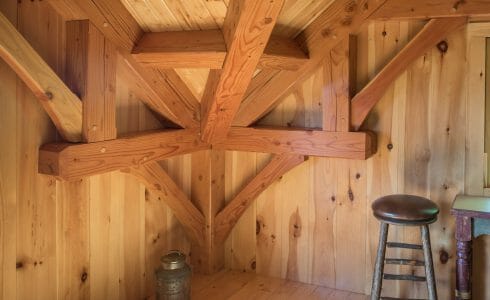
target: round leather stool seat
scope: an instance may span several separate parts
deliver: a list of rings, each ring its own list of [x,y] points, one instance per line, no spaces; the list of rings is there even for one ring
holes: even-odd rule
[[[423,197],[408,195],[401,195],[390,195],[379,198],[373,202],[372,207],[374,216],[381,221],[403,225],[414,225],[429,224],[436,221],[439,210],[438,206],[433,202]]]

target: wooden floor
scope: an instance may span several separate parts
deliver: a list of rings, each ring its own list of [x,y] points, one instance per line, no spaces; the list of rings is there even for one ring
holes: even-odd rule
[[[209,299],[248,299],[252,300],[265,299],[305,299],[352,300],[364,300],[369,298],[365,295],[336,290],[318,286],[280,279],[254,275],[256,274],[236,271],[223,271],[211,276],[198,275],[194,275],[192,282],[192,300]]]

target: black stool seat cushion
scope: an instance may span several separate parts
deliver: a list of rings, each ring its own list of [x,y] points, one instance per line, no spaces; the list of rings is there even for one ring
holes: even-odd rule
[[[398,195],[390,195],[379,198],[373,202],[372,207],[374,216],[380,220],[391,223],[404,224],[428,224],[436,221],[439,210],[438,206],[433,202],[426,198],[412,195],[406,195],[400,194]]]

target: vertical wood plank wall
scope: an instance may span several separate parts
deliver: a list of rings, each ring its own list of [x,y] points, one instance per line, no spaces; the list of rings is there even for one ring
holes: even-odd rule
[[[58,139],[55,129],[38,101],[3,61],[0,61],[0,147],[0,299],[144,299],[154,294],[154,268],[159,265],[159,257],[168,250],[177,248],[189,253],[190,247],[181,227],[163,201],[145,190],[144,186],[128,174],[117,172],[100,175],[73,182],[59,182],[47,176],[37,174],[37,155],[39,146]],[[45,1],[27,1],[8,0],[0,2],[0,9],[55,71],[62,78],[64,73],[64,45],[65,27],[63,21]],[[117,126],[119,134],[161,127],[160,123],[144,106],[129,87],[126,65],[119,62],[117,76]],[[190,194],[190,154],[167,160],[164,166],[186,193]]]
[[[442,52],[435,47],[420,58],[393,84],[386,88],[386,93],[369,117],[364,127],[378,133],[378,153],[367,161],[344,161],[339,159],[313,158],[287,174],[265,192],[241,219],[228,242],[229,266],[236,269],[253,270],[260,274],[280,277],[352,291],[369,293],[378,238],[379,223],[372,215],[370,205],[376,198],[386,194],[409,193],[429,197],[441,207],[439,221],[431,226],[432,244],[440,299],[453,298],[455,270],[454,220],[450,215],[450,206],[456,194],[464,192],[466,186],[479,186],[483,190],[483,174],[465,167],[465,158],[475,152],[466,144],[469,139],[483,145],[483,137],[465,129],[473,120],[467,116],[467,107],[472,108],[471,99],[466,100],[467,45],[465,28],[453,33],[445,40],[449,46],[447,52]],[[415,22],[373,22],[365,25],[358,35],[358,90],[415,35],[424,23]],[[295,88],[282,104],[260,122],[265,125],[321,127],[321,107],[324,97],[328,97],[330,67],[325,63],[307,80]],[[490,249],[483,247],[490,240],[486,236],[475,242],[475,299],[490,299],[489,278],[483,274],[489,272]],[[261,154],[254,159],[250,154],[230,153],[227,160],[228,174],[232,186],[230,193],[246,179],[235,175],[239,172],[253,172]],[[413,298],[423,298],[427,295],[424,283],[384,282],[386,296]],[[420,242],[420,234],[417,228],[392,228],[388,237],[409,242]],[[390,272],[413,273],[423,275],[423,268],[387,266]],[[388,250],[389,257],[420,257],[422,253]],[[483,55],[480,72],[485,73]],[[249,242],[255,242],[255,247],[250,247]],[[242,247],[245,240],[248,246]]]
[[[413,193],[429,197],[441,206],[441,219],[431,227],[432,242],[440,299],[450,299],[454,289],[454,219],[448,214],[454,195],[479,182],[468,182],[467,154],[473,152],[464,145],[472,135],[467,129],[473,120],[468,115],[471,101],[465,97],[467,43],[465,29],[448,36],[448,51],[444,54],[435,48],[417,61],[390,87],[369,118],[365,127],[378,133],[379,142],[377,155],[365,162],[325,158],[313,158],[288,173],[266,190],[242,217],[226,243],[226,263],[228,267],[358,292],[369,292],[378,235],[378,222],[371,216],[370,205],[378,196],[391,193]],[[189,253],[190,247],[181,227],[161,199],[149,192],[131,176],[117,172],[95,176],[76,182],[59,182],[37,173],[37,150],[40,145],[57,139],[56,132],[36,99],[8,67],[0,61],[0,219],[0,299],[142,299],[154,293],[153,271],[161,254],[167,250],[177,248]],[[60,76],[64,74],[64,25],[44,1],[8,1],[0,1],[0,9]],[[358,35],[358,88],[362,87],[422,26],[417,22],[377,22],[365,26]],[[322,127],[321,104],[327,93],[330,68],[326,61],[308,80],[298,85],[279,107],[262,120],[263,124],[291,126]],[[116,96],[118,134],[162,126],[143,106],[129,87],[125,69],[118,69]],[[227,201],[268,162],[269,155],[233,152],[226,154],[226,197]],[[169,159],[162,164],[189,196],[191,188],[191,155]],[[388,294],[403,297],[425,297],[424,284],[401,283],[384,283]],[[481,238],[475,245],[475,274],[489,273],[490,250],[488,238]],[[390,231],[390,238],[416,242],[420,235],[413,228],[397,228]],[[490,299],[489,277],[476,276],[476,299]],[[398,267],[395,271],[412,272],[412,267]],[[389,255],[415,255],[406,250]]]

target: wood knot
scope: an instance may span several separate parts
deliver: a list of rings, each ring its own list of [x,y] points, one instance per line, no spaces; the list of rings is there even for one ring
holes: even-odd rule
[[[23,262],[16,262],[16,269],[24,268],[22,267],[24,266]]]
[[[335,202],[336,201],[336,197],[335,196],[331,196],[331,198],[330,198],[332,202]]]
[[[354,12],[357,6],[356,1],[351,1],[347,3],[344,9],[346,11],[344,12],[350,13]]]
[[[443,40],[444,41],[440,41],[437,45],[437,49],[442,53],[440,54],[444,54],[446,53],[448,49],[448,45],[447,41]]]
[[[358,173],[356,175],[356,179],[360,179],[361,175],[362,174]]]
[[[390,143],[387,145],[387,149],[391,151],[393,148],[394,147],[392,143]]]
[[[46,90],[45,95],[49,100],[52,100],[54,96],[53,96],[52,92],[48,91],[47,92]]]
[[[352,190],[349,186],[348,194],[348,198],[349,196],[350,201],[354,201],[354,195]]]
[[[85,271],[83,271],[81,275],[81,282],[83,283],[87,280],[88,276],[87,272]]]
[[[268,17],[264,19],[264,23],[267,24],[268,24],[272,23],[273,19],[269,17]]]
[[[449,256],[448,252],[446,250],[442,249],[439,252],[439,257],[440,261],[442,264],[446,264],[448,261],[450,257]]]
[[[330,36],[332,32],[330,28],[326,28],[322,30],[321,33],[322,37],[326,38],[326,37]]]

